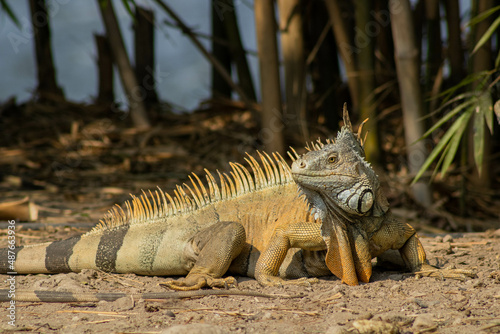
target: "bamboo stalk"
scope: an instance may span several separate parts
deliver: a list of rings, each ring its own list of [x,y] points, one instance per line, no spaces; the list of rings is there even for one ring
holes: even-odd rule
[[[347,25],[342,16],[342,10],[339,4],[339,0],[325,0],[325,2],[330,18],[332,25],[333,32],[335,37],[338,49],[346,70],[348,81],[349,92],[350,92],[352,103],[352,108],[356,111],[359,107],[359,92],[356,61],[354,54],[355,47],[351,39]]]
[[[143,100],[141,96],[137,97],[136,89],[139,87],[134,71],[130,63],[124,44],[113,6],[110,0],[106,1],[96,0],[102,17],[115,62],[117,66],[121,81],[128,100],[131,116],[134,126],[140,129],[146,129],[152,127],[147,116]]]
[[[274,10],[274,5],[272,0],[255,0],[254,4],[255,20],[259,61],[262,102],[262,125],[261,138],[268,151],[284,153],[282,113],[282,106],[280,86],[278,54],[276,36],[276,26]]]
[[[289,128],[296,133],[301,132],[304,142],[309,138],[307,131],[305,116],[306,101],[305,86],[305,59],[303,33],[302,29],[303,25],[302,14],[300,8],[301,0],[278,0],[280,27],[281,47],[283,58],[285,85],[285,111],[287,115],[287,120],[290,120]]]
[[[395,60],[402,106],[405,131],[405,137],[409,170],[411,174],[415,175],[420,169],[428,155],[424,141],[417,141],[423,136],[424,130],[423,124],[421,121],[423,114],[423,102],[421,97],[421,93],[419,69],[419,53],[415,41],[415,36],[410,3],[409,0],[390,0],[389,4],[391,15],[391,21],[395,50]],[[430,190],[427,183],[420,181],[413,184],[412,189],[415,200],[425,206],[429,206],[431,202],[431,197]]]

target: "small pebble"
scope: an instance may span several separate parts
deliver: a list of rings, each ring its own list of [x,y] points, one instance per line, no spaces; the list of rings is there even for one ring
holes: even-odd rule
[[[348,331],[341,326],[337,325],[335,325],[330,327],[329,327],[325,333],[326,334],[345,334],[349,333]]]
[[[451,235],[447,235],[443,238],[443,242],[445,243],[449,243],[453,242],[453,237]]]
[[[414,329],[426,329],[430,328],[435,327],[435,323],[431,314],[419,314],[415,319],[413,326]]]
[[[373,318],[373,314],[369,312],[365,313],[364,313],[358,316],[358,320],[369,320]]]
[[[224,334],[229,332],[220,327],[216,326],[207,324],[190,324],[186,325],[176,325],[166,329],[161,332],[161,334]]]

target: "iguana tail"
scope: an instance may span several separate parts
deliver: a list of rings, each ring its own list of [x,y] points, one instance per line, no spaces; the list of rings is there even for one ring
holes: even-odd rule
[[[73,268],[70,263],[75,247],[80,240],[81,236],[77,236],[72,238],[64,240],[40,244],[7,248],[0,249],[0,274],[19,274],[42,273],[63,273],[79,271],[83,268]],[[92,252],[81,252],[88,259],[95,258],[95,254],[89,254]]]
[[[193,231],[189,229],[182,229],[183,221],[179,222],[173,221],[161,221],[145,224],[128,225],[124,224],[112,227],[97,227],[85,234],[64,240],[32,245],[0,249],[0,274],[66,273],[71,272],[79,272],[84,269],[92,269],[117,273],[134,273],[142,275],[157,275],[166,276],[187,274],[189,264],[184,259],[184,250],[186,243]]]
[[[83,269],[92,269],[101,270],[107,272],[115,272],[117,253],[123,244],[124,238],[127,233],[129,226],[124,225],[108,230],[99,230],[94,233],[90,232],[86,234],[73,237],[68,239],[45,243],[15,247],[9,246],[8,248],[0,249],[0,274],[23,274],[46,273],[58,273],[79,272]]]

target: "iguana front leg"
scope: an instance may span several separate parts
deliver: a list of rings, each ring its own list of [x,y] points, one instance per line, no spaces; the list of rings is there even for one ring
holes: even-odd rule
[[[257,262],[255,272],[255,277],[260,284],[264,286],[276,286],[289,284],[302,285],[307,285],[318,282],[318,278],[302,278],[291,280],[284,280],[278,276],[279,269],[285,258],[287,253],[290,248],[299,248],[312,251],[326,250],[326,244],[321,235],[321,223],[299,222],[295,223],[282,225],[276,228],[266,250],[262,252]]]
[[[433,277],[441,279],[445,278],[456,279],[464,282],[468,277],[473,278],[477,277],[474,271],[466,269],[457,269],[437,268],[428,264],[425,257],[425,252],[421,243],[415,233],[414,235],[409,238],[405,244],[399,251],[404,261],[411,271],[418,276]]]
[[[474,278],[476,275],[474,271],[465,269],[442,269],[431,266],[427,263],[425,251],[413,228],[409,224],[400,222],[394,219],[388,219],[377,233],[372,237],[372,244],[384,245],[386,250],[387,248],[398,249],[401,256],[406,266],[414,273],[421,276],[456,279],[464,281],[468,277]]]
[[[245,229],[240,223],[234,222],[222,222],[211,226],[197,233],[190,242],[187,249],[188,253],[195,253],[186,257],[192,257],[191,261],[195,261],[193,266],[186,277],[178,280],[169,280],[159,284],[165,287],[180,291],[195,290],[200,289],[207,286],[212,287],[227,287],[231,285],[237,285],[236,279],[232,277],[221,278],[227,271],[231,263],[242,251],[246,241]]]

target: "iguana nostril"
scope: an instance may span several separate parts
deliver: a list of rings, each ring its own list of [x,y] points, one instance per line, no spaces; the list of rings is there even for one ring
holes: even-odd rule
[[[302,160],[299,164],[300,169],[301,168],[305,168],[306,167],[306,163],[303,161]]]

